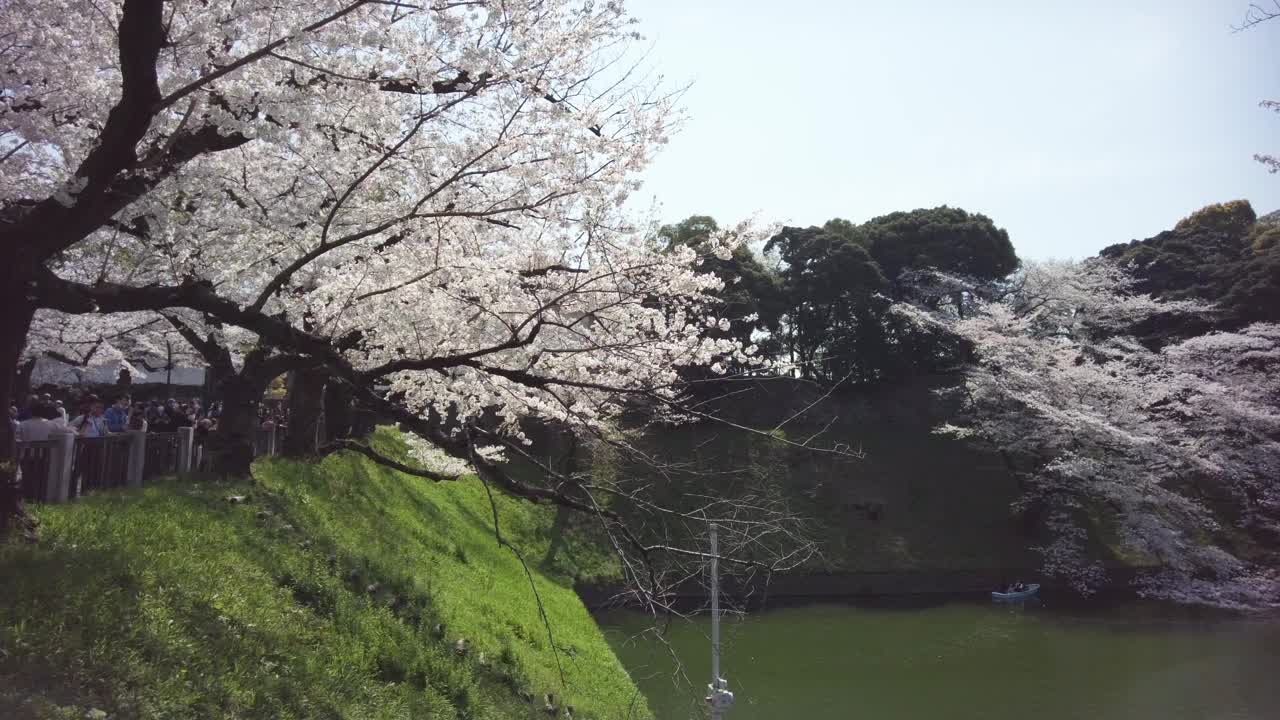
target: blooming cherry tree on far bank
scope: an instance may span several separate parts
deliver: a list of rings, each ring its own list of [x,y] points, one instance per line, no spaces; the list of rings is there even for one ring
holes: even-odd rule
[[[1107,572],[1097,557],[1109,554],[1144,568],[1141,590],[1154,597],[1232,607],[1255,607],[1280,604],[1280,578],[1266,549],[1280,534],[1280,326],[1256,323],[1237,332],[1205,334],[1153,350],[1133,337],[1133,328],[1166,316],[1211,313],[1212,308],[1191,302],[1160,302],[1133,292],[1122,269],[1104,261],[1094,261],[1027,263],[1001,300],[979,304],[979,311],[966,317],[901,309],[921,322],[940,323],[972,344],[975,362],[966,369],[959,389],[965,409],[961,419],[939,430],[957,436],[975,436],[1000,449],[1025,486],[1017,509],[1040,516],[1051,535],[1042,548],[1046,571],[1069,578],[1084,592],[1096,587]]]

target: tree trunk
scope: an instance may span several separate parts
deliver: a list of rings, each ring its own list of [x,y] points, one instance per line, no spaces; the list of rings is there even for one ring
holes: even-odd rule
[[[325,438],[325,399],[328,374],[323,368],[308,368],[288,372],[287,379],[289,416],[288,428],[283,445],[283,454],[292,457],[306,457],[315,454]]]
[[[221,399],[224,394],[227,384],[235,379],[237,373],[231,365],[229,359],[225,362],[211,362],[206,358],[207,366],[203,391],[212,400]]]
[[[324,442],[351,437],[354,429],[353,394],[349,387],[339,382],[330,381],[326,388],[324,404]]]
[[[11,266],[4,281],[0,281],[0,348],[0,402],[6,413],[6,418],[0,430],[0,530],[5,530],[15,521],[29,530],[33,529],[22,503],[18,470],[15,427],[7,412],[14,401],[22,354],[35,309],[25,298],[26,283],[22,273]]]
[[[221,384],[223,408],[216,433],[210,434],[210,441],[213,446],[213,471],[224,477],[233,478],[247,477],[253,457],[255,436],[258,427],[257,404],[261,399],[269,380],[263,381],[250,375],[237,374],[225,378]]]

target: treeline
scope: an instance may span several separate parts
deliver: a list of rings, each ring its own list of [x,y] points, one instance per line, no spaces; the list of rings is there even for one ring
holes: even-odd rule
[[[785,227],[765,243],[762,256],[748,247],[739,247],[728,260],[710,259],[708,269],[723,281],[721,316],[728,320],[728,328],[713,329],[711,333],[732,336],[747,345],[755,344],[762,355],[790,366],[803,378],[854,385],[875,382],[953,364],[960,349],[948,338],[906,322],[891,310],[894,303],[924,292],[926,304],[954,303],[962,313],[970,291],[922,286],[913,273],[932,270],[985,283],[1008,276],[1020,264],[1007,232],[986,216],[944,206],[889,214],[858,224],[837,218],[809,228]],[[667,245],[696,244],[718,227],[709,216],[692,216],[659,232]]]
[[[645,449],[668,464],[661,474],[634,463],[620,471],[648,479],[660,499],[676,506],[732,492],[791,503],[816,520],[825,559],[841,568],[1018,567],[1036,554],[1046,575],[1067,579],[1084,593],[1105,587],[1109,570],[1143,568],[1142,591],[1154,597],[1238,608],[1256,607],[1280,600],[1280,513],[1280,414],[1280,212],[1259,218],[1246,201],[1204,207],[1153,238],[1113,246],[1079,262],[1018,260],[1006,232],[985,216],[947,207],[894,213],[859,224],[837,219],[810,228],[785,227],[756,250],[740,247],[729,259],[709,261],[722,282],[717,331],[756,345],[775,366],[723,368],[748,374],[751,382],[703,382],[708,411],[743,426],[782,429],[792,446],[731,432],[712,422],[648,432]],[[715,229],[714,219],[697,215],[660,231],[667,244],[692,243]],[[816,437],[866,450],[857,463],[813,453],[801,446]]]
[[[1182,220],[1174,228],[1147,239],[1109,246],[1100,252],[1100,256],[1116,262],[1138,281],[1134,289],[1162,299],[1200,299],[1214,302],[1221,312],[1212,324],[1214,329],[1236,329],[1255,322],[1280,322],[1280,210],[1259,218],[1248,201],[1238,200],[1204,207]]]
[[[895,312],[895,303],[910,302],[934,308],[947,305],[962,318],[973,302],[1017,283],[1020,261],[1006,231],[985,215],[944,206],[887,214],[859,224],[836,217],[819,226],[783,228],[761,248],[739,247],[728,260],[709,258],[707,268],[722,280],[720,316],[729,322],[709,331],[710,335],[733,337],[803,378],[853,387],[952,368],[967,358],[965,344],[952,335],[914,323]],[[1195,298],[1216,303],[1217,313],[1190,323],[1184,318],[1134,331],[1156,345],[1212,330],[1234,330],[1250,323],[1280,321],[1280,211],[1259,219],[1247,200],[1207,206],[1152,238],[1109,246],[1098,255],[1119,265],[1136,281],[1132,290],[1166,300]],[[715,218],[699,214],[660,229],[659,236],[669,246],[698,243],[718,228]]]

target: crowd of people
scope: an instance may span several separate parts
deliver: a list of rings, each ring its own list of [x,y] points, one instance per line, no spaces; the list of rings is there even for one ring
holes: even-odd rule
[[[90,393],[68,399],[65,403],[48,393],[31,396],[25,403],[10,405],[9,421],[18,442],[36,442],[48,440],[51,432],[69,430],[84,438],[100,438],[133,431],[160,433],[176,432],[179,428],[193,427],[196,445],[203,446],[210,433],[217,432],[223,413],[222,403],[218,401],[205,402],[198,398],[182,401],[176,398],[136,400],[123,393],[113,396],[109,405],[98,395]],[[260,428],[284,431],[287,424],[287,412],[278,402],[265,401],[257,406],[257,418]]]
[[[183,427],[194,427],[197,435],[202,436],[217,430],[222,413],[221,403],[216,401],[205,404],[198,398],[183,402],[171,397],[167,400],[134,401],[127,393],[116,396],[109,406],[96,394],[87,394],[78,399],[76,414],[70,415],[63,401],[45,393],[31,398],[21,406],[14,404],[9,409],[10,422],[19,441],[30,442],[47,440],[50,432],[67,428],[84,438],[97,438],[131,431],[174,432]]]
[[[173,433],[182,428],[194,428],[192,468],[204,470],[211,466],[210,433],[216,433],[223,418],[222,402],[203,403],[198,397],[187,401],[170,398],[163,402],[157,398],[148,401],[134,400],[127,394],[116,394],[108,406],[98,395],[91,393],[71,397],[65,402],[46,393],[32,396],[20,405],[14,402],[9,409],[9,421],[16,440],[21,443],[45,442],[56,432],[72,431],[81,438],[92,439],[140,431],[146,433]],[[71,497],[77,496],[86,489],[113,486],[111,466],[122,472],[123,465],[112,465],[106,445],[98,443],[77,443],[80,454],[72,470]],[[42,499],[47,493],[39,484],[45,475],[37,455],[23,458],[23,497]],[[287,414],[277,401],[266,400],[258,405],[256,414],[259,428],[286,430]],[[255,445],[255,453],[268,452],[269,445]],[[254,443],[270,442],[258,436]],[[68,412],[67,406],[76,408],[74,415]]]

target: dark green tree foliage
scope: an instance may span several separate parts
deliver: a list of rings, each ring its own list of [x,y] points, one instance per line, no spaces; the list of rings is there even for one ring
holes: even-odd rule
[[[780,278],[764,266],[748,246],[739,246],[727,261],[708,255],[703,268],[715,274],[725,285],[716,295],[722,303],[717,310],[718,316],[730,320],[730,329],[726,333],[714,328],[708,332],[714,336],[731,336],[746,345],[756,342],[760,344],[763,352],[770,353],[776,351],[768,345],[777,334],[778,322],[783,306]],[[659,231],[659,235],[669,248],[679,245],[697,246],[719,227],[714,219],[704,215],[693,215],[676,224],[663,226]]]
[[[1276,211],[1259,218],[1250,230],[1248,236],[1249,245],[1257,254],[1271,249],[1280,243],[1280,211]]]
[[[1223,203],[1213,204],[1200,209],[1178,222],[1175,226],[1176,231],[1205,231],[1222,233],[1235,238],[1251,229],[1258,219],[1250,203],[1246,200],[1236,200]]]
[[[716,315],[731,320],[728,332],[714,329],[709,332],[759,346],[763,354],[796,364],[802,376],[823,381],[862,385],[921,371],[929,372],[953,364],[965,350],[955,338],[917,327],[890,311],[894,301],[921,290],[902,274],[912,271],[937,270],[980,283],[1001,279],[1017,268],[1018,260],[1006,233],[985,216],[954,208],[941,207],[889,214],[860,225],[844,219],[831,219],[821,227],[787,227],[770,239],[764,250],[781,261],[779,273],[767,268],[748,247],[739,247],[727,261],[708,257],[705,267],[723,282]],[[657,235],[668,247],[698,245],[719,228],[710,216],[696,215],[660,229]],[[961,309],[965,300],[943,294],[931,302],[953,301]]]
[[[955,338],[916,327],[889,310],[893,301],[920,291],[904,273],[929,269],[964,277],[978,284],[1002,279],[1015,269],[1019,262],[1006,233],[985,216],[954,208],[942,207],[889,214],[859,226],[838,217],[817,228],[786,228],[765,246],[784,263],[783,284],[788,303],[782,335],[789,355],[806,377],[829,381],[847,380],[863,384],[920,371],[932,371],[953,363],[965,350]],[[932,297],[933,305],[948,299],[963,309],[965,297]]]
[[[1230,322],[1244,324],[1251,322],[1280,322],[1280,244],[1272,244],[1267,248],[1248,257],[1238,265],[1238,270],[1226,293],[1221,297],[1220,302],[1230,314]]]
[[[1173,229],[1144,240],[1110,246],[1102,250],[1100,255],[1124,265],[1138,281],[1136,289],[1164,299],[1196,298],[1218,303],[1222,314],[1213,325],[1220,329],[1234,329],[1252,322],[1280,322],[1280,227],[1280,219],[1275,212],[1259,220],[1247,200],[1238,200],[1208,206],[1183,219]],[[1209,329],[1210,328],[1152,328],[1153,332],[1162,337],[1171,338]]]
[[[862,241],[888,278],[895,280],[906,270],[935,269],[984,281],[1001,279],[1015,270],[1019,262],[1007,232],[997,227],[989,217],[981,214],[971,214],[960,208],[941,207],[893,213],[872,219],[857,228]]]
[[[823,224],[822,229],[830,233],[861,244],[863,242],[858,225],[846,219],[840,218],[834,218]]]
[[[881,318],[889,303],[884,294],[889,284],[880,268],[863,246],[847,236],[816,227],[804,228],[786,227],[768,242],[765,252],[774,252],[784,264],[783,286],[787,304],[784,338],[787,353],[805,376],[833,380],[855,375],[857,380],[872,379],[886,352],[886,340]]]

